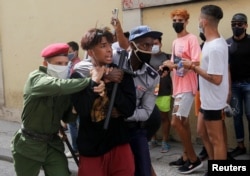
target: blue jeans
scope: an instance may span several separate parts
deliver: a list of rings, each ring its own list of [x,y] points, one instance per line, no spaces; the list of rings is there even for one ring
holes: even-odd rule
[[[244,82],[239,82],[237,83],[233,83],[232,86],[232,96],[230,104],[234,113],[234,125],[237,142],[243,142],[244,140],[244,135],[243,116],[243,107],[244,107],[246,118],[247,116],[248,126],[248,132],[250,135],[250,83]],[[250,138],[249,136],[249,140],[250,142]]]
[[[76,152],[78,152],[78,148],[76,142],[76,141],[78,134],[79,118],[78,116],[77,119],[75,122],[68,123],[69,133],[70,131],[71,141],[72,149]]]
[[[146,129],[138,128],[131,128],[130,131],[131,138],[130,145],[134,155],[135,163],[135,172],[134,176],[151,176],[151,160],[149,150],[147,137],[147,133]]]

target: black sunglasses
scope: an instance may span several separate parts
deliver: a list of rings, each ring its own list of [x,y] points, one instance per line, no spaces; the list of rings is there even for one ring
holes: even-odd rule
[[[244,22],[232,22],[231,25],[233,27],[237,27],[235,26],[241,27],[245,24],[247,23]]]

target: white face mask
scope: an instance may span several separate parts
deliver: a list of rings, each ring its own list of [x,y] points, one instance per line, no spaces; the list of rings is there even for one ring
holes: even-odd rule
[[[200,33],[204,33],[204,32],[203,28],[199,26],[198,28],[199,32]]]
[[[54,77],[62,79],[64,79],[68,78],[69,72],[69,67],[67,66],[56,65],[50,64],[48,62],[47,70],[47,74]]]
[[[204,35],[204,29],[200,23],[198,26],[199,33],[203,33]]]
[[[152,54],[156,54],[160,52],[160,46],[158,45],[153,45],[152,50]]]

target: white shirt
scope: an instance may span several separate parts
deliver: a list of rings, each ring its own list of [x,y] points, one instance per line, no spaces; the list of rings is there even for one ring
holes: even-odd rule
[[[228,47],[226,42],[224,38],[221,37],[205,43],[202,50],[201,68],[207,72],[208,74],[217,75],[222,75],[222,81],[220,85],[216,85],[204,79],[203,77],[199,76],[200,95],[201,103],[201,108],[205,110],[219,110],[223,109],[226,105],[227,98],[229,89],[228,70]]]

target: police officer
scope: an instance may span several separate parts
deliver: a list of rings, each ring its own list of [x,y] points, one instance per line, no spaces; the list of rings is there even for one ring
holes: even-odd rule
[[[134,74],[134,84],[135,84],[137,100],[136,105],[136,109],[131,117],[128,118],[128,125],[130,129],[131,140],[130,144],[135,157],[135,176],[151,176],[151,162],[148,145],[147,132],[145,120],[146,122],[153,111],[155,106],[156,95],[154,93],[156,87],[159,83],[160,78],[158,74],[149,64],[150,58],[151,60],[152,48],[154,43],[154,39],[159,37],[163,34],[157,31],[153,31],[147,26],[138,26],[130,31],[129,43],[130,41],[129,58],[125,62],[124,69],[129,70]]]

